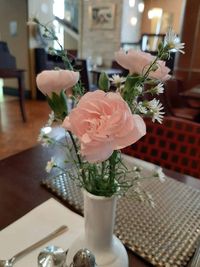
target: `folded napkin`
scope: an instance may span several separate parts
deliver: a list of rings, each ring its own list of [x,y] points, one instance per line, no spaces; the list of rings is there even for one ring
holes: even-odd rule
[[[62,248],[65,250],[67,250],[74,239],[80,235],[81,231],[83,231],[83,218],[77,214],[73,212],[61,204],[57,201],[55,199],[51,198],[31,211],[21,218],[1,231],[0,234],[0,259],[7,259],[41,239],[58,228],[62,225],[67,225],[69,229],[68,231],[53,239],[47,243],[30,253],[25,256],[15,263],[14,267],[37,267],[37,259],[38,255],[43,248],[49,245],[54,245]]]

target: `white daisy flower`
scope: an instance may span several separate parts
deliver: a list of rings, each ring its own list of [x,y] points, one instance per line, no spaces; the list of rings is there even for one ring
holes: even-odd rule
[[[157,169],[155,175],[154,176],[159,178],[160,181],[163,182],[166,180],[166,177],[164,173],[162,168],[161,167]]]
[[[146,114],[148,110],[147,109],[145,106],[144,107],[142,102],[139,102],[137,106],[137,109],[140,113],[145,114]]]
[[[137,90],[139,94],[141,94],[143,90],[143,87],[141,86],[137,86],[136,89]]]
[[[125,82],[126,78],[124,77],[119,76],[118,74],[115,74],[111,76],[113,77],[108,79],[111,81],[112,85],[113,84],[117,86],[118,86],[122,83]]]
[[[158,95],[163,93],[164,91],[164,87],[163,83],[159,83],[158,85],[151,89],[151,91],[153,94],[157,94]]]
[[[52,169],[52,168],[56,166],[56,163],[53,157],[51,157],[51,160],[47,162],[46,168],[45,168],[47,173],[50,173]]]
[[[53,111],[49,114],[49,118],[47,122],[46,126],[51,126],[55,119],[55,116]]]
[[[155,122],[156,120],[160,123],[162,123],[162,121],[164,116],[163,116],[165,112],[162,111],[164,108],[160,102],[160,101],[154,98],[154,99],[148,102],[148,107],[151,114],[152,112],[152,121]]]
[[[37,141],[42,143],[43,146],[43,143],[46,144],[46,138],[44,134],[45,133],[40,132],[40,134],[38,136]],[[44,146],[46,146],[45,144]]]
[[[178,51],[183,54],[186,53],[181,49],[184,49],[185,45],[185,43],[180,43],[179,39],[175,33],[172,28],[169,28],[169,29],[165,37],[165,42],[169,47],[170,51],[174,51],[172,50]]]
[[[37,141],[41,143],[43,145],[41,146],[47,147],[51,144],[53,143],[51,138],[41,130],[41,131],[38,137]]]

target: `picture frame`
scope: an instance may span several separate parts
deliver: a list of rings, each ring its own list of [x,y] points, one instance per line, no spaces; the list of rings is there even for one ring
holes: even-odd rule
[[[115,4],[106,4],[102,5],[93,5],[89,6],[89,23],[90,29],[106,29],[110,30],[114,28],[115,18]]]

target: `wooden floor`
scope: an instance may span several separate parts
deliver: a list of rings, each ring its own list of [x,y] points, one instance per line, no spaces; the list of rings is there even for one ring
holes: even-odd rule
[[[18,100],[18,98],[7,96],[9,97],[3,97],[0,101],[0,159],[4,158],[19,152],[36,145],[37,143],[37,138],[41,127],[45,124],[48,119],[48,114],[50,113],[50,109],[46,101],[26,100],[26,105],[27,121],[25,124],[22,120]]]

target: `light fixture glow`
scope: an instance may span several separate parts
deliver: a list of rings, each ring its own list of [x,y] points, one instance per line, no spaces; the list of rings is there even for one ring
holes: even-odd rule
[[[144,3],[142,2],[138,4],[138,10],[141,14],[144,10]]]
[[[132,17],[130,21],[131,25],[134,26],[137,24],[137,18],[136,17]]]
[[[135,5],[135,0],[129,0],[129,5],[130,7],[134,7]]]
[[[163,10],[160,8],[154,8],[148,11],[148,18],[150,19],[157,18],[161,18],[162,16]]]

